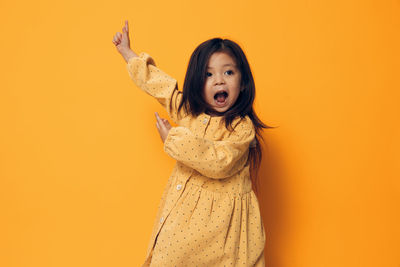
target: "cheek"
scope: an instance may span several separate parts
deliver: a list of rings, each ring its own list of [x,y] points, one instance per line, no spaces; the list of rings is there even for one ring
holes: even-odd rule
[[[237,79],[237,83],[240,88],[241,83],[241,79],[239,76]]]
[[[206,83],[203,89],[203,95],[206,97],[210,98],[212,93],[212,89],[211,89],[209,84],[207,83]]]
[[[233,81],[230,86],[232,90],[233,89],[235,91],[240,91],[240,85],[241,87],[240,82],[241,81]]]

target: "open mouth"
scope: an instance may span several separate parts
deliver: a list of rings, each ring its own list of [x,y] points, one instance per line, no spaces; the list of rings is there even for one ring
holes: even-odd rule
[[[219,106],[223,106],[226,102],[227,96],[228,98],[228,93],[225,91],[221,91],[217,92],[214,96],[214,99],[217,105]]]

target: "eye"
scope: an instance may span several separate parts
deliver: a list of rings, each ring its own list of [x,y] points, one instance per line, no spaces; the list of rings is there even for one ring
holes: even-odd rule
[[[208,77],[212,75],[211,74],[210,72],[206,72],[206,76]],[[210,74],[210,75],[209,76],[209,74]]]
[[[226,71],[228,74],[228,72],[231,73],[230,75],[234,74],[233,73],[233,71],[231,70]]]

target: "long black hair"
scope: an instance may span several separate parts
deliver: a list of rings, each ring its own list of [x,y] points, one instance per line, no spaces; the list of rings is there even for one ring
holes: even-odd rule
[[[255,86],[251,70],[245,54],[238,44],[228,39],[214,38],[203,42],[195,49],[191,56],[188,66],[184,82],[182,99],[178,108],[178,115],[183,106],[186,113],[196,117],[204,112],[209,112],[213,109],[202,97],[203,88],[205,84],[207,66],[209,59],[214,52],[223,52],[229,55],[234,59],[241,74],[241,88],[244,87],[244,89],[239,95],[235,103],[230,109],[223,113],[213,111],[214,114],[223,115],[225,122],[225,127],[232,132],[232,123],[235,118],[239,116],[243,119],[247,114],[252,121],[255,128],[257,145],[254,147],[250,147],[249,155],[250,163],[250,174],[252,182],[257,192],[257,177],[259,166],[261,162],[262,154],[261,147],[259,143],[260,139],[264,141],[261,135],[262,128],[276,128],[271,126],[266,125],[258,118],[253,109],[253,104],[255,97]]]

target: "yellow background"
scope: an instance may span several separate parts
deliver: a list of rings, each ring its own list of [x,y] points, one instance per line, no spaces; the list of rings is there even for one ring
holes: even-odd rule
[[[162,142],[156,129],[154,111],[166,118],[166,113],[156,101],[136,87],[129,78],[125,62],[112,43],[113,34],[121,31],[126,18],[129,22],[132,49],[137,53],[144,51],[152,56],[159,67],[177,79],[181,89],[190,55],[197,45],[210,38],[221,37],[234,40],[244,49],[253,70],[257,90],[255,110],[265,124],[279,127],[264,134],[270,150],[269,158],[264,157],[260,173],[260,202],[267,236],[266,261],[268,267],[400,267],[400,144],[399,140],[400,0],[368,1],[236,1],[47,1],[40,1],[5,2],[0,3],[1,52],[0,140],[0,267],[39,266],[139,266],[143,262],[160,197],[175,161],[162,151]]]

